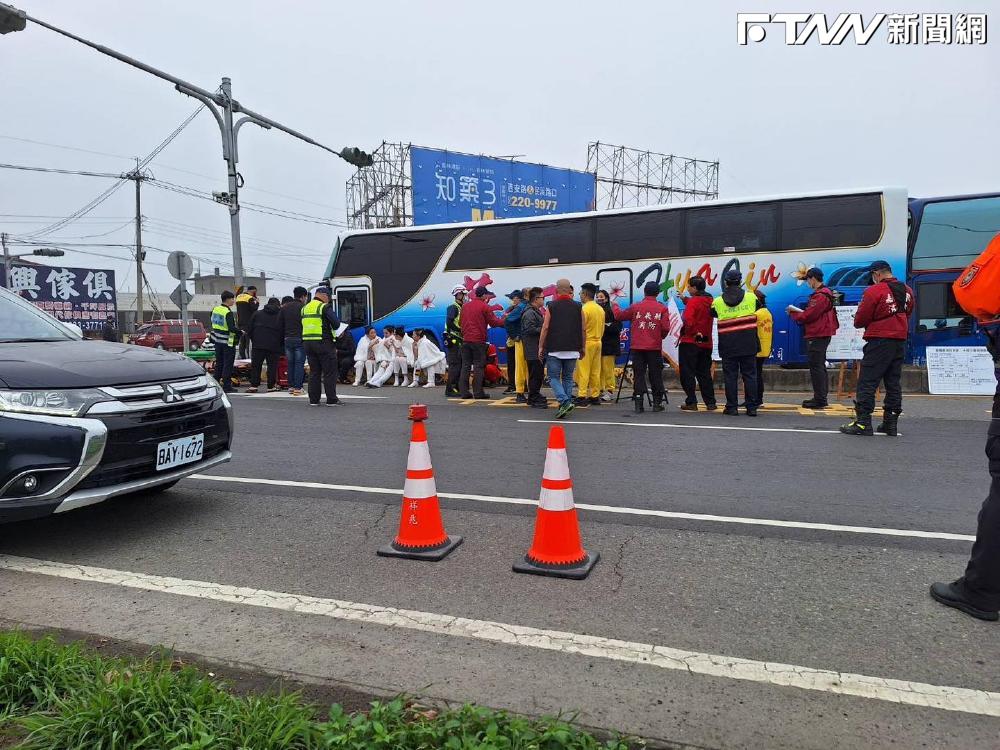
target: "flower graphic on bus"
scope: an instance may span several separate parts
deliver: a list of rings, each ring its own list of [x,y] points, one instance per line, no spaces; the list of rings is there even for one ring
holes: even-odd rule
[[[466,275],[463,280],[463,284],[468,291],[470,296],[474,295],[475,289],[482,287],[486,288],[488,293],[483,299],[488,305],[489,309],[493,311],[503,311],[502,305],[496,304],[490,304],[497,296],[488,287],[494,282],[491,276],[487,273],[483,273],[477,280],[473,280],[470,276]]]
[[[613,301],[625,296],[625,282],[613,282],[610,284],[609,297],[611,301]]]
[[[795,271],[792,272],[792,277],[796,279],[796,286],[801,286],[804,282],[808,271],[810,267],[807,267],[805,263],[799,262]]]
[[[421,305],[422,311],[426,312],[430,309],[435,308],[434,300],[436,295],[432,293],[423,296],[421,301]]]

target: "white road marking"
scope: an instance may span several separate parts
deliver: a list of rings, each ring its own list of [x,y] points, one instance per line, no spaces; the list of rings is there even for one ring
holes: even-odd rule
[[[308,399],[305,395],[301,396],[293,396],[284,392],[274,392],[272,393],[230,393],[230,397],[235,396],[244,397],[256,400],[269,399],[289,399],[298,400],[308,404]],[[338,393],[338,398],[345,399],[369,400],[386,399],[389,397],[387,396],[359,395]]]
[[[607,421],[592,420],[588,421],[571,419],[563,420],[544,420],[518,419],[519,423],[552,424],[569,426],[574,425],[626,426],[633,427],[717,430],[727,430],[761,432],[824,434],[839,434],[839,430],[828,430],[800,428],[743,427],[726,425],[699,425],[685,424]]]
[[[425,632],[440,636],[469,638],[481,641],[581,655],[702,675],[886,701],[900,704],[1000,717],[1000,693],[916,682],[684,650],[663,646],[567,632],[310,596],[87,566],[0,555],[0,569],[194,598],[332,618],[338,620]]]
[[[581,510],[628,515],[723,523],[889,536],[964,541],[975,541],[975,535],[892,528],[855,526],[824,523],[726,516],[721,515],[693,513],[581,503],[576,503],[575,507]],[[334,484],[328,483],[196,474],[188,478],[208,481],[331,490],[384,495],[403,495],[401,489]],[[437,492],[439,498],[512,505],[537,506],[537,501],[532,499],[457,493]]]

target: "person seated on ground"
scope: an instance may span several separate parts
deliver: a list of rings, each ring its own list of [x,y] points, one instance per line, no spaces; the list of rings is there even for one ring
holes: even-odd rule
[[[383,338],[376,344],[371,344],[375,349],[375,371],[373,376],[368,379],[367,388],[380,388],[393,374],[394,349],[393,345],[395,328],[391,326],[385,326],[383,330]]]
[[[376,349],[382,343],[373,327],[367,326],[364,334],[357,344],[354,356],[355,379],[352,386],[360,386],[362,374],[365,375],[366,382],[370,381],[375,373],[376,361]]]
[[[341,335],[337,337],[335,344],[337,352],[339,382],[347,384],[351,382],[349,377],[351,369],[354,365],[354,357],[356,350],[356,344],[353,335],[350,330],[345,328]]]
[[[498,364],[498,353],[495,345],[489,344],[487,351],[486,364],[484,368],[484,382],[487,387],[495,387],[500,384],[503,378],[503,374]]]
[[[436,384],[436,375],[444,376],[446,372],[445,354],[432,342],[423,329],[416,329],[413,336],[414,340],[414,366],[415,370],[413,380],[410,387],[414,387],[419,383],[416,374],[416,370],[422,370],[426,377],[425,388],[433,388]]]
[[[409,370],[413,368],[414,362],[414,339],[406,332],[402,326],[397,326],[395,337],[398,351],[402,353],[405,363],[398,363],[397,368],[402,376],[401,387],[407,387],[411,384],[408,376]]]
[[[391,334],[384,339],[384,343],[390,354],[390,363],[394,386],[408,386],[408,360],[404,345],[404,335],[401,327],[395,327]],[[412,358],[412,343],[410,354]],[[402,384],[399,380],[402,375]]]

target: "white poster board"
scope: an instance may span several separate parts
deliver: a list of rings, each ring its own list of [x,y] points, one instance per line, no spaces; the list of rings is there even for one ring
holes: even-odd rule
[[[858,306],[838,306],[834,308],[837,314],[839,325],[838,329],[831,339],[827,352],[827,359],[831,361],[858,360],[863,358],[864,336],[864,329],[858,329],[854,327],[854,319]]]
[[[933,394],[968,395],[994,395],[996,388],[993,359],[985,347],[927,347],[926,352],[929,392]]]

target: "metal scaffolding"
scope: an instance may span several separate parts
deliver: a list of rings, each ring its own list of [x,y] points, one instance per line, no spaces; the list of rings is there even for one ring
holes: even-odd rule
[[[597,209],[604,209],[645,206],[658,204],[713,199],[718,197],[719,162],[658,153],[592,141],[588,146],[587,171],[595,174],[597,183]]]
[[[348,181],[346,190],[347,222],[351,229],[369,229],[408,226],[413,223],[410,154],[411,144],[383,142],[372,154],[373,162],[372,166],[358,169]]]

